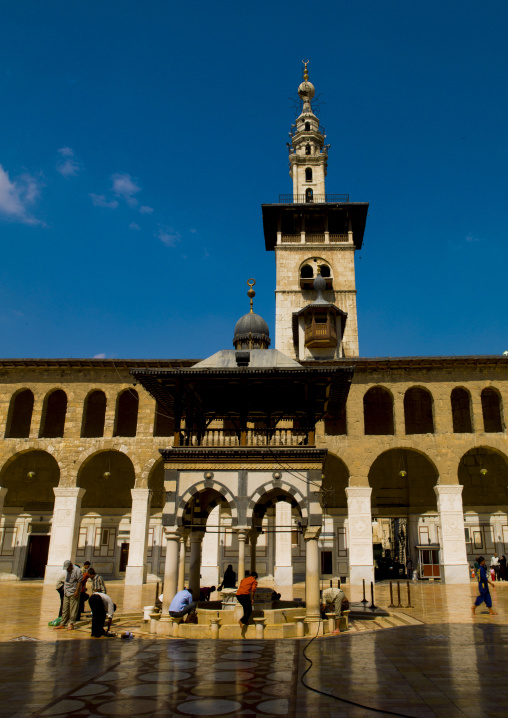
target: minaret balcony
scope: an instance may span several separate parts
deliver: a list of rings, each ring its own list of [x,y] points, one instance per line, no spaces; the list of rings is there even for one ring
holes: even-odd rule
[[[326,315],[315,315],[306,318],[305,337],[305,346],[310,348],[333,347],[337,347],[337,334],[334,317],[330,312]]]
[[[252,446],[275,446],[279,447],[309,445],[309,432],[301,429],[288,428],[271,430],[263,429],[254,429],[250,428],[239,432],[230,430],[216,429],[209,429],[201,431],[191,430],[181,430],[179,446],[188,447],[229,447]]]
[[[291,194],[279,194],[279,204],[315,204],[338,203],[349,203],[349,194],[326,194],[322,195],[312,194],[301,194],[297,195]]]
[[[277,244],[316,244],[343,243],[352,242],[352,236],[346,234],[314,233],[302,232],[298,234],[284,234],[280,233],[280,242]]]

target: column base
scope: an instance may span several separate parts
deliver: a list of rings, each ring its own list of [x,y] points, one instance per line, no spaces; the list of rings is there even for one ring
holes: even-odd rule
[[[169,636],[173,636],[173,622],[168,619],[170,619],[169,615],[165,616],[162,616],[159,620],[156,625],[156,632],[155,630],[156,635]]]
[[[63,563],[58,565],[46,565],[44,577],[44,584],[50,584],[54,585],[57,581],[65,572],[63,568]]]
[[[325,634],[325,628],[324,624],[325,622],[318,617],[305,617],[304,624],[306,625],[305,634],[310,637],[317,636],[315,635],[321,636]]]
[[[274,582],[276,586],[288,586],[293,585],[293,570],[292,566],[276,566],[274,573]]]
[[[349,585],[362,585],[364,579],[367,587],[370,583],[370,582],[374,582],[374,566],[357,566],[351,565],[349,568]]]
[[[146,581],[147,570],[146,566],[131,566],[127,565],[126,569],[125,578],[125,585],[143,585]]]
[[[449,584],[470,584],[471,581],[470,574],[469,564],[461,564],[459,565],[442,565],[443,577],[444,583]]]

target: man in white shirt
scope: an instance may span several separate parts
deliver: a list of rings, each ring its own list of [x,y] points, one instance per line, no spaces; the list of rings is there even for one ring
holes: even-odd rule
[[[89,600],[89,604],[92,611],[92,620],[91,633],[92,637],[97,638],[108,636],[116,606],[107,594],[99,592],[94,592]],[[108,621],[105,631],[104,624],[107,617]]]
[[[491,559],[490,566],[495,569],[494,570],[496,578],[496,580],[499,580],[499,567],[500,569],[499,563],[499,559],[497,553],[494,553],[494,555]]]

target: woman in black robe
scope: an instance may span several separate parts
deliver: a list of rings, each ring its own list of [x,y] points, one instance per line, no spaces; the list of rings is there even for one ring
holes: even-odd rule
[[[507,564],[506,557],[503,555],[499,561],[499,579],[505,582],[508,578],[507,571]]]

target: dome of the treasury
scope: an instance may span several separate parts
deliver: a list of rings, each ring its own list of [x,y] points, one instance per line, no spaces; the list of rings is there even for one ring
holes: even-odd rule
[[[260,316],[252,312],[244,315],[236,322],[233,341],[235,348],[247,348],[247,344],[257,345],[248,348],[267,348],[270,344],[269,329],[265,320]]]

